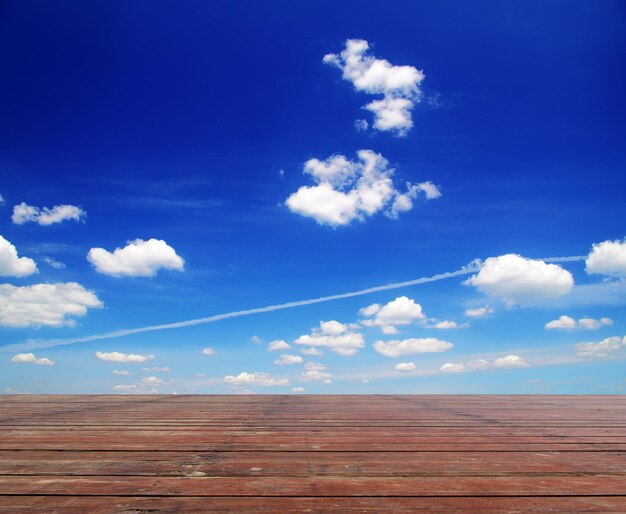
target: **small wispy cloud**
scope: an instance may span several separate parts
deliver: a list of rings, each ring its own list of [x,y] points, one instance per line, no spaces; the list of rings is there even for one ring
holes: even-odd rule
[[[67,220],[82,221],[86,216],[86,212],[78,206],[65,204],[55,206],[51,208],[40,208],[23,203],[13,206],[12,223],[20,225],[26,223],[33,222],[43,226],[59,223]]]

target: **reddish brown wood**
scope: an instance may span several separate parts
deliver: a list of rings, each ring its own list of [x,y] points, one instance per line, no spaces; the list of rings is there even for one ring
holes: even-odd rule
[[[0,512],[276,512],[626,512],[626,400],[618,396],[271,396],[170,396],[158,395],[108,396],[25,396],[0,396]]]

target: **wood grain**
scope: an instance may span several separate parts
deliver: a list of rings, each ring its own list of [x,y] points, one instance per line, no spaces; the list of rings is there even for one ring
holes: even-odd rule
[[[40,396],[0,396],[0,513],[79,512],[422,512],[626,512],[626,400],[619,396],[332,396],[230,396],[226,395],[200,396],[148,395]]]

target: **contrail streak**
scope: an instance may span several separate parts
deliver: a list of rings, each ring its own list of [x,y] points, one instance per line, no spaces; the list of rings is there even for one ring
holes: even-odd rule
[[[270,312],[365,295],[372,293],[428,283],[470,274],[478,271],[481,264],[480,260],[476,260],[458,270],[410,280],[367,288],[361,290],[290,302],[262,307],[236,311],[190,320],[130,329],[122,329],[105,333],[82,337],[62,339],[30,340],[21,343],[0,347],[1,352],[27,351],[63,345],[118,338],[140,333],[175,329],[211,323],[226,319]],[[567,262],[585,260],[584,256],[576,257],[561,257],[549,258],[550,262]]]

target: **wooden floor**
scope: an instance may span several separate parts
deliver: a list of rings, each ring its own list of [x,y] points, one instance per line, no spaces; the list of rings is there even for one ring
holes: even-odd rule
[[[460,512],[471,513],[514,512],[626,512],[626,398],[617,396],[222,396],[4,396],[0,397],[0,513],[69,512],[108,513],[173,512]]]

